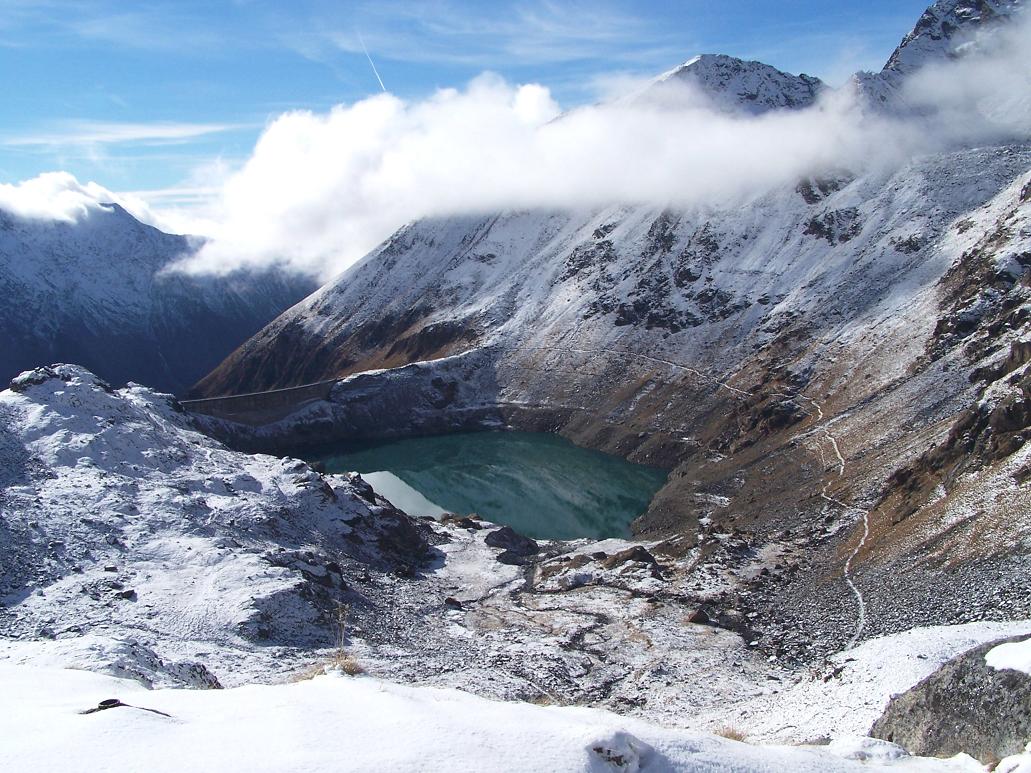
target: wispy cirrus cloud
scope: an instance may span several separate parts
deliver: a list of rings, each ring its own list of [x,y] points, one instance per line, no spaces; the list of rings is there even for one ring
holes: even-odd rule
[[[133,7],[114,0],[3,0],[3,14],[0,18],[0,42],[12,47],[23,47],[25,37],[37,43],[41,40],[64,43],[76,39],[89,43],[102,43],[122,48],[152,51],[184,51],[225,47],[226,36],[206,22],[203,16],[173,4],[137,4]]]
[[[177,144],[194,140],[201,137],[254,127],[243,124],[213,123],[165,122],[143,123],[79,120],[60,123],[47,130],[4,136],[0,134],[0,146],[15,148],[43,148],[48,149],[72,146],[94,146],[128,144],[149,145]]]
[[[328,13],[313,16],[311,27],[284,35],[288,43],[301,53],[318,59],[333,50],[350,54],[362,54],[362,37],[375,56],[396,61],[445,64],[491,68],[512,64],[523,66],[564,63],[602,59],[618,60],[667,59],[682,50],[672,35],[647,18],[604,3],[537,1],[493,4],[472,4],[447,0],[415,4],[390,1],[361,4],[350,9],[344,19]]]
[[[153,50],[213,50],[227,45],[227,36],[205,24],[202,19],[177,11],[143,10],[143,5],[140,10],[111,12],[110,10],[66,21],[63,26],[66,31],[86,40],[117,45],[126,48]],[[167,32],[171,29],[179,30],[177,34],[172,35]]]

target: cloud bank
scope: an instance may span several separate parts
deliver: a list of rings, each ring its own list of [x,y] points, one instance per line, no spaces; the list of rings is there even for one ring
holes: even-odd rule
[[[609,204],[642,202],[683,207],[728,205],[737,198],[758,195],[824,170],[846,168],[859,172],[895,168],[916,153],[933,152],[958,142],[994,141],[1030,135],[1031,25],[1025,20],[1004,34],[989,50],[926,69],[910,79],[901,96],[909,111],[888,115],[863,108],[849,87],[832,93],[810,109],[746,117],[723,114],[708,106],[703,94],[685,92],[675,100],[624,99],[563,114],[546,88],[539,85],[514,86],[491,74],[479,77],[462,90],[446,89],[421,102],[407,102],[383,94],[321,114],[293,111],[269,124],[246,165],[227,180],[215,216],[214,239],[187,264],[191,270],[225,271],[243,264],[276,262],[327,278],[362,257],[404,223],[421,217],[525,208],[587,208]]]
[[[24,218],[73,222],[84,218],[104,204],[117,203],[143,222],[160,226],[161,218],[150,210],[143,201],[130,195],[115,193],[94,182],[81,183],[72,175],[66,172],[49,172],[17,184],[0,184],[0,209]]]
[[[637,96],[563,113],[544,85],[514,85],[487,73],[461,89],[444,89],[421,101],[407,102],[385,93],[322,113],[299,111],[282,114],[268,125],[243,168],[226,173],[213,206],[195,221],[209,241],[182,265],[186,271],[222,273],[249,266],[279,265],[326,279],[352,264],[406,222],[423,217],[530,208],[591,208],[616,203],[645,203],[675,207],[726,206],[825,170],[890,171],[915,154],[939,151],[953,144],[1031,138],[1031,25],[1026,18],[984,50],[912,75],[900,94],[905,109],[888,114],[865,108],[853,87],[831,92],[811,108],[747,117],[718,112],[701,93],[685,90],[674,99],[651,100]],[[0,206],[68,214],[112,194],[92,184],[81,186],[66,177],[45,176],[18,186],[0,186]],[[161,216],[132,201],[126,208],[158,223]]]

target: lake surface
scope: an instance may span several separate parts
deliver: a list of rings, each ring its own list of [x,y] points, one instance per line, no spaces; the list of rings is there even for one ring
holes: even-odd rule
[[[540,539],[603,538],[629,535],[629,523],[646,510],[650,500],[667,479],[666,471],[629,463],[617,457],[580,448],[560,437],[543,433],[507,432],[483,432],[360,443],[338,444],[307,457],[310,462],[323,462],[328,472],[358,471],[380,494],[411,515],[439,516],[446,511],[463,515],[474,513],[489,521],[509,525],[522,534]]]

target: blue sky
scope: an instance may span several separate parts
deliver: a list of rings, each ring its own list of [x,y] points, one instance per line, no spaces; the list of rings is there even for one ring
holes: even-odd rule
[[[460,86],[487,69],[515,83],[538,82],[548,86],[563,108],[594,100],[619,77],[657,74],[698,53],[725,53],[840,82],[855,69],[878,69],[926,6],[928,0],[778,0],[555,2],[551,0],[403,2],[359,2],[236,0],[133,2],[102,0],[0,0],[0,70],[5,84],[0,106],[0,182],[14,182],[59,168],[118,191],[175,191],[187,202],[190,191],[202,188],[206,169],[214,173],[243,163],[269,118],[290,109],[324,110],[335,104],[353,102],[381,89],[362,48],[363,40],[388,90],[404,98],[418,98],[444,86]]]

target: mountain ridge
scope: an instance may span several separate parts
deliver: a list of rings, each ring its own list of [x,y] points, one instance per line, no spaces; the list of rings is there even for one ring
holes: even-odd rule
[[[22,370],[56,361],[82,362],[115,383],[144,382],[168,391],[181,392],[253,332],[314,289],[313,281],[271,269],[215,277],[192,276],[168,270],[175,261],[197,248],[196,238],[167,234],[138,220],[118,204],[99,204],[72,221],[21,217],[0,209],[0,288],[6,300],[0,316],[7,338],[0,356],[0,374],[10,378]]]
[[[803,74],[795,76],[760,62],[742,60],[731,56],[716,54],[703,54],[695,57],[659,76],[632,101],[636,104],[662,105],[668,102],[675,106],[683,103],[684,94],[677,87],[696,90],[706,98],[706,104],[722,112],[758,115],[777,109],[797,109],[812,106],[826,86],[819,79]]]

